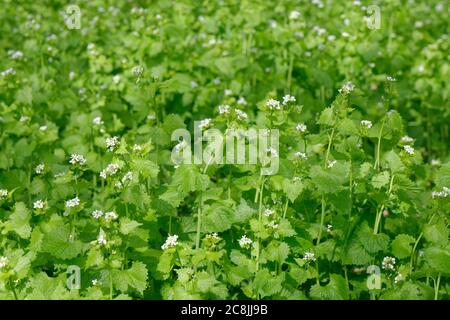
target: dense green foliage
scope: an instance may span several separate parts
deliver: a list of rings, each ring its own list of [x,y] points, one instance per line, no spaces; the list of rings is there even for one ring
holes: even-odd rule
[[[81,9],[81,29],[68,29],[62,17],[67,4],[55,0],[33,1],[1,0],[0,82],[0,299],[450,299],[449,215],[450,211],[449,104],[450,82],[448,24],[449,7],[446,1],[273,1],[228,0],[134,1],[74,1]],[[193,122],[211,117],[209,128],[269,128],[280,130],[279,169],[275,175],[260,176],[260,165],[174,165],[171,160],[173,130],[184,127],[193,132]],[[366,6],[377,3],[381,11],[381,29],[368,28]],[[77,290],[66,285],[70,265],[81,268],[81,287]],[[367,273],[367,267],[379,269],[381,287],[372,289],[367,282],[373,275]],[[266,105],[270,98],[280,101],[279,109]],[[218,105],[229,105],[229,111],[219,113]],[[281,103],[288,93],[296,100]]]

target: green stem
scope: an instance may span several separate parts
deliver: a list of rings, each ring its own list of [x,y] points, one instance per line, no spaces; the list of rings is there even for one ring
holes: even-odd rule
[[[290,199],[286,198],[286,201],[283,212],[283,219],[286,218],[287,209],[288,207],[289,200]]]
[[[385,119],[383,119],[382,123],[378,137],[377,149],[376,154],[376,159],[374,165],[374,170],[375,168],[378,172],[379,171],[380,163],[381,144],[382,133],[384,128],[385,123]]]
[[[262,218],[262,205],[264,186],[264,179],[265,178],[261,179],[260,191],[259,200],[258,217],[258,221],[261,222]],[[259,269],[260,251],[261,242],[259,238],[258,239],[257,244],[256,263],[256,271],[260,270]]]
[[[200,191],[199,197],[198,212],[197,221],[196,240],[196,250],[199,249],[200,245],[200,237],[201,227],[202,211],[202,207],[203,203],[202,198],[202,194]]]
[[[434,300],[438,300],[439,290],[440,283],[441,277],[441,273],[439,273],[438,276],[437,280],[435,280],[435,293]]]
[[[372,232],[376,235],[378,232],[381,221],[382,214],[385,208],[385,204],[381,205],[379,212],[377,214],[374,227],[374,232]],[[391,181],[390,179],[390,184],[388,192],[388,196],[390,195],[392,191],[395,174],[392,174]]]
[[[324,225],[325,209],[325,197],[326,196],[322,195],[321,206],[322,207],[321,214],[320,224],[318,236],[317,243],[316,245],[319,245],[321,240],[323,225]]]

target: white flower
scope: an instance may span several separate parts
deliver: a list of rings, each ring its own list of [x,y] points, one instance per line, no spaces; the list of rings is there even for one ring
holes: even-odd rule
[[[351,35],[347,32],[343,32],[341,33],[342,37],[347,38]]]
[[[247,102],[244,97],[240,96],[238,100],[237,99],[237,104],[240,105],[247,105]]]
[[[45,202],[41,200],[38,200],[33,203],[33,208],[36,209],[43,209],[45,205]]]
[[[398,273],[394,279],[394,283],[397,283],[404,280],[404,276],[400,273]]]
[[[80,201],[78,197],[75,197],[75,198],[68,200],[65,202],[65,206],[68,208],[72,208],[79,205],[80,203]]]
[[[105,234],[102,232],[101,232],[98,237],[97,239],[97,243],[101,245],[105,245],[107,244],[107,240]]]
[[[132,181],[133,177],[133,173],[131,171],[127,171],[129,172],[125,172],[127,173],[122,177],[121,181],[124,185],[127,181],[128,182]]]
[[[104,213],[104,217],[106,221],[110,221],[115,220],[119,217],[118,216],[114,211],[112,211]]]
[[[48,127],[47,125],[43,125],[39,127],[39,130],[41,131],[45,131],[49,128]]]
[[[392,82],[396,81],[396,79],[394,77],[388,76],[387,75],[386,80]]]
[[[206,128],[210,125],[211,120],[210,118],[206,118],[206,119],[201,120],[198,127],[202,130]]]
[[[338,92],[342,93],[347,94],[351,92],[355,89],[355,85],[348,81],[342,86],[342,88],[338,90],[340,91]]]
[[[142,146],[138,144],[134,144],[133,148],[133,152],[138,152],[142,151]]]
[[[92,121],[93,124],[99,126],[104,124],[104,123],[101,117],[100,116],[96,116],[98,117],[95,117]]]
[[[364,126],[368,129],[372,128],[372,124],[373,125],[371,121],[367,120],[361,120],[361,122],[360,122],[362,126]]]
[[[217,241],[221,239],[218,235],[218,233],[216,232],[212,232],[214,233],[208,234],[205,236],[205,239],[210,240],[215,240]]]
[[[218,78],[215,78],[213,81],[213,82],[215,85],[219,85],[221,82],[222,81]]]
[[[1,256],[0,259],[0,269],[2,269],[6,267],[8,263],[8,258],[5,256]]]
[[[264,212],[264,215],[268,217],[275,213],[276,212],[272,209],[268,208],[266,208]]]
[[[103,211],[99,210],[95,210],[90,214],[96,219],[98,219],[103,216],[104,212],[103,214]]]
[[[295,102],[296,100],[296,98],[295,97],[288,94],[289,95],[285,95],[283,98],[282,104],[285,105],[289,102]]]
[[[79,164],[80,165],[84,165],[86,162],[86,160],[83,155],[77,154],[72,154],[69,161],[70,164],[75,165]]]
[[[120,75],[114,75],[112,78],[112,80],[114,84],[118,84],[119,83],[121,79]]]
[[[414,155],[415,151],[414,148],[409,145],[405,145],[403,148],[405,152],[409,154],[410,155]]]
[[[190,85],[191,83],[191,88],[197,88],[198,87],[198,83],[195,81],[191,81]]]
[[[16,73],[16,72],[13,68],[9,68],[5,70],[0,73],[1,76],[4,77],[8,75],[15,75]]]
[[[144,70],[142,66],[134,66],[132,69],[132,71],[133,75],[137,77],[141,75],[142,74]]]
[[[23,53],[21,51],[9,50],[8,53],[11,58],[15,60],[21,59],[23,57]]]
[[[91,282],[93,286],[96,286],[98,284],[98,280],[97,279],[93,279]]]
[[[307,157],[305,153],[299,151],[297,152],[296,153],[295,151],[294,156],[303,160],[307,160]]]
[[[328,233],[331,233],[332,232],[333,226],[331,224],[327,224],[326,229]]]
[[[289,15],[289,19],[294,20],[298,19],[300,15],[300,12],[296,10],[292,10],[294,11],[291,11]]]
[[[246,120],[248,117],[248,115],[243,111],[239,109],[235,109],[235,111],[236,115],[239,120]]]
[[[297,176],[294,176],[292,180],[294,181],[292,182],[297,182],[301,181],[301,178]]]
[[[280,108],[280,102],[277,100],[273,99],[269,99],[266,103],[266,106],[270,109],[272,110],[275,109],[279,110]]]
[[[431,161],[431,165],[434,166],[439,166],[441,165],[441,161],[437,159],[432,159]]]
[[[445,198],[450,195],[450,188],[444,187],[443,187],[442,191],[433,191],[432,194],[432,198],[437,198],[435,197],[441,198]]]
[[[40,164],[38,164],[35,169],[36,174],[41,174],[43,173],[45,169],[45,165],[42,163]]]
[[[252,244],[254,242],[245,235],[243,235],[239,240],[239,244],[241,248],[245,248]]]
[[[219,114],[228,114],[230,110],[230,106],[228,105],[219,105],[218,110],[219,108]]]
[[[0,199],[2,198],[6,198],[8,195],[8,191],[5,189],[0,189]]]
[[[110,163],[105,169],[100,172],[100,177],[104,179],[105,179],[109,176],[115,175],[118,171],[120,168],[119,164],[115,163]]]
[[[75,72],[71,71],[69,73],[69,79],[72,80],[75,78],[76,74]]]
[[[178,245],[178,235],[168,235],[168,236],[165,242],[161,247],[162,250],[165,250],[169,248],[174,247]]]
[[[280,226],[273,221],[271,221],[268,225],[269,228],[276,229]]]
[[[301,132],[303,133],[307,131],[307,126],[303,123],[298,123],[296,126],[296,130]]]
[[[329,160],[327,163],[327,168],[331,168],[335,166],[334,165],[338,162],[335,160]]]
[[[226,90],[224,92],[225,96],[229,96],[233,94],[232,90],[228,89],[224,89]]]
[[[324,28],[322,28],[318,26],[314,26],[313,29],[313,31],[317,33],[319,36],[326,33],[326,29]]]
[[[327,37],[328,41],[332,42],[336,40],[336,36],[334,35],[330,35]]]
[[[406,143],[411,143],[415,140],[414,139],[408,136],[404,136],[401,138],[401,142]]]
[[[314,261],[316,260],[315,255],[314,253],[310,252],[305,252],[304,255],[303,260],[308,262],[309,261]]]
[[[382,263],[382,267],[383,269],[393,271],[395,269],[396,259],[393,257],[386,256],[385,258],[384,256]]]
[[[23,115],[22,115],[19,120],[20,122],[24,122],[30,119],[28,118],[30,117]]]
[[[116,136],[112,136],[114,137],[110,137],[106,138],[105,143],[106,141],[106,145],[109,151],[113,151],[115,147],[119,144],[119,138]]]

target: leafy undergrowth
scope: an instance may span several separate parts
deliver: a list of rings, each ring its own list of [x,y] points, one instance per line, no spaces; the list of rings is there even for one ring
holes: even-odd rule
[[[0,121],[0,299],[449,299],[450,254],[449,231],[450,193],[449,122],[448,6],[445,1],[409,2],[395,0],[381,3],[381,29],[367,28],[365,1],[140,1],[137,7],[127,1],[81,1],[81,29],[69,30],[61,17],[66,7],[56,1],[3,1],[1,13]],[[175,129],[186,128],[193,133],[193,122],[202,120],[203,129],[260,128],[279,129],[279,148],[273,156],[279,157],[279,169],[274,175],[261,175],[261,165],[214,164],[173,164],[171,154],[177,143],[170,138]]]

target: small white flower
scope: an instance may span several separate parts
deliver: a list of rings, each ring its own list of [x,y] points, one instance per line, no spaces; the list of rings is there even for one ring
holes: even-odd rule
[[[141,149],[143,149],[141,145],[137,144],[134,144],[133,148],[133,152],[139,152],[143,150]]]
[[[104,179],[105,179],[109,176],[111,176],[116,174],[120,168],[120,166],[116,163],[110,163],[105,169],[100,172],[100,177]]]
[[[248,119],[248,114],[243,111],[239,109],[235,109],[235,111],[236,115],[239,120],[244,120]]]
[[[278,229],[279,225],[277,224],[273,221],[271,221],[268,225],[269,228],[274,229]]]
[[[394,283],[397,283],[404,280],[404,276],[400,273],[398,273],[394,279]]]
[[[294,156],[303,160],[307,160],[307,155],[305,153],[298,151],[299,152],[295,152],[294,155]]]
[[[191,88],[193,88],[193,89],[198,87],[198,83],[195,81],[191,81],[190,85],[191,83]]]
[[[178,235],[168,235],[168,237],[165,242],[161,247],[162,250],[165,250],[169,248],[174,247],[178,245]]]
[[[388,76],[387,75],[386,80],[391,82],[395,82],[396,80],[394,77]]]
[[[291,11],[289,15],[289,19],[294,20],[298,19],[300,15],[300,12],[296,10],[292,10],[294,11]]]
[[[93,124],[97,126],[103,125],[104,123],[101,117],[100,116],[96,116],[98,117],[95,117],[92,121]]]
[[[328,41],[332,42],[336,40],[336,36],[334,35],[330,35],[327,37]]]
[[[105,245],[107,244],[107,240],[105,234],[102,232],[101,232],[98,237],[97,239],[97,243],[101,245]]]
[[[450,188],[444,187],[443,187],[442,191],[433,191],[432,194],[432,198],[445,198],[450,195]]]
[[[216,232],[212,232],[214,233],[208,234],[205,236],[205,239],[210,240],[210,239],[212,240],[216,240],[216,241],[221,239],[218,235],[218,233]]]
[[[155,120],[156,119],[156,115],[154,114],[149,114],[147,117],[148,120]]]
[[[273,209],[267,208],[264,210],[264,215],[268,217],[275,213],[275,211]]]
[[[341,33],[342,37],[347,38],[351,35],[347,32],[343,32]]]
[[[396,259],[393,257],[386,256],[385,258],[384,256],[382,263],[382,267],[383,269],[393,271],[395,269]]]
[[[47,125],[43,125],[39,127],[39,130],[41,131],[45,131],[49,128],[48,127]]]
[[[20,122],[24,122],[30,119],[28,118],[30,117],[23,115],[22,115],[19,120]]]
[[[294,181],[292,182],[300,182],[301,180],[301,178],[297,176],[294,176],[292,180]]]
[[[68,200],[65,202],[65,206],[68,208],[72,208],[79,205],[80,203],[80,201],[78,197],[75,197],[75,198]]]
[[[86,160],[84,156],[79,154],[72,154],[69,161],[70,164],[75,165],[79,164],[81,166],[85,164],[86,162]]]
[[[41,200],[38,200],[33,203],[33,208],[36,209],[43,209],[45,205],[45,202]]]
[[[239,244],[241,248],[245,248],[249,246],[254,242],[245,235],[243,235],[239,240]]]
[[[36,174],[41,174],[43,173],[45,169],[45,165],[42,163],[40,164],[38,164],[35,169]]]
[[[437,159],[432,159],[431,161],[431,165],[434,166],[439,166],[441,165],[441,161]]]
[[[219,85],[221,82],[222,81],[218,78],[215,78],[213,81],[213,82],[215,85]]]
[[[224,92],[225,96],[229,96],[233,94],[232,90],[228,89],[224,89],[226,90]]]
[[[266,103],[266,106],[270,109],[272,110],[275,109],[279,110],[280,108],[280,102],[277,100],[273,99],[269,99]]]
[[[361,120],[361,122],[360,122],[362,126],[366,127],[368,129],[372,128],[372,124],[373,125],[371,121],[367,120]]]
[[[114,75],[112,78],[112,80],[114,84],[118,84],[119,83],[121,79],[120,75]]]
[[[210,118],[206,118],[206,119],[201,120],[198,127],[202,130],[206,128],[210,125],[211,120]]]
[[[289,95],[285,95],[283,98],[282,104],[285,105],[290,102],[295,102],[296,100],[296,98],[295,97],[288,94]]]
[[[6,198],[8,195],[8,191],[5,189],[0,189],[0,199],[2,198]]]
[[[410,155],[414,155],[415,151],[414,148],[409,145],[405,145],[403,148],[405,152],[409,154]]]
[[[228,114],[230,110],[230,106],[228,105],[221,105],[217,108],[219,109],[219,114]]]
[[[98,284],[98,280],[97,279],[93,279],[91,282],[93,286],[96,286]]]
[[[14,60],[18,60],[22,58],[23,56],[23,52],[20,51],[10,50],[9,49],[8,53],[10,57]]]
[[[116,136],[112,136],[114,137],[110,137],[106,138],[106,145],[109,151],[113,151],[115,147],[119,144],[119,138]]]
[[[303,133],[307,131],[307,126],[303,123],[298,123],[296,126],[296,130]]]
[[[104,213],[104,217],[106,221],[110,221],[115,220],[119,217],[118,216],[114,211],[112,211]]]
[[[237,104],[239,105],[243,105],[243,106],[247,105],[247,102],[245,98],[241,96],[240,96],[238,100],[237,99]]]
[[[408,136],[404,136],[401,138],[401,142],[406,143],[411,143],[415,140],[414,139]]]
[[[103,211],[99,210],[95,210],[90,214],[96,219],[98,219],[104,215]]]
[[[6,267],[9,261],[7,257],[5,256],[1,256],[0,259],[0,269],[2,269]]]
[[[314,262],[316,260],[315,255],[314,253],[310,252],[305,252],[304,255],[303,260],[307,262],[311,261]]]
[[[353,91],[354,91],[355,87],[355,85],[348,81],[340,88],[342,89],[339,89],[339,92],[342,93],[347,94]]]
[[[15,75],[16,73],[16,72],[13,68],[9,68],[5,70],[0,73],[1,76],[4,77],[8,75]]]
[[[329,160],[327,163],[327,168],[331,168],[335,166],[334,165],[338,162],[335,160]]]
[[[125,172],[127,173],[122,177],[121,182],[124,184],[128,182],[131,182],[133,179],[133,173],[131,171],[127,171],[129,172]]]
[[[134,66],[132,69],[132,71],[133,75],[137,77],[142,75],[142,74],[144,70],[142,66]]]
[[[331,233],[332,232],[333,226],[331,224],[327,224],[326,229],[328,233]]]
[[[75,78],[76,74],[75,72],[71,71],[69,73],[69,80],[73,80]]]

